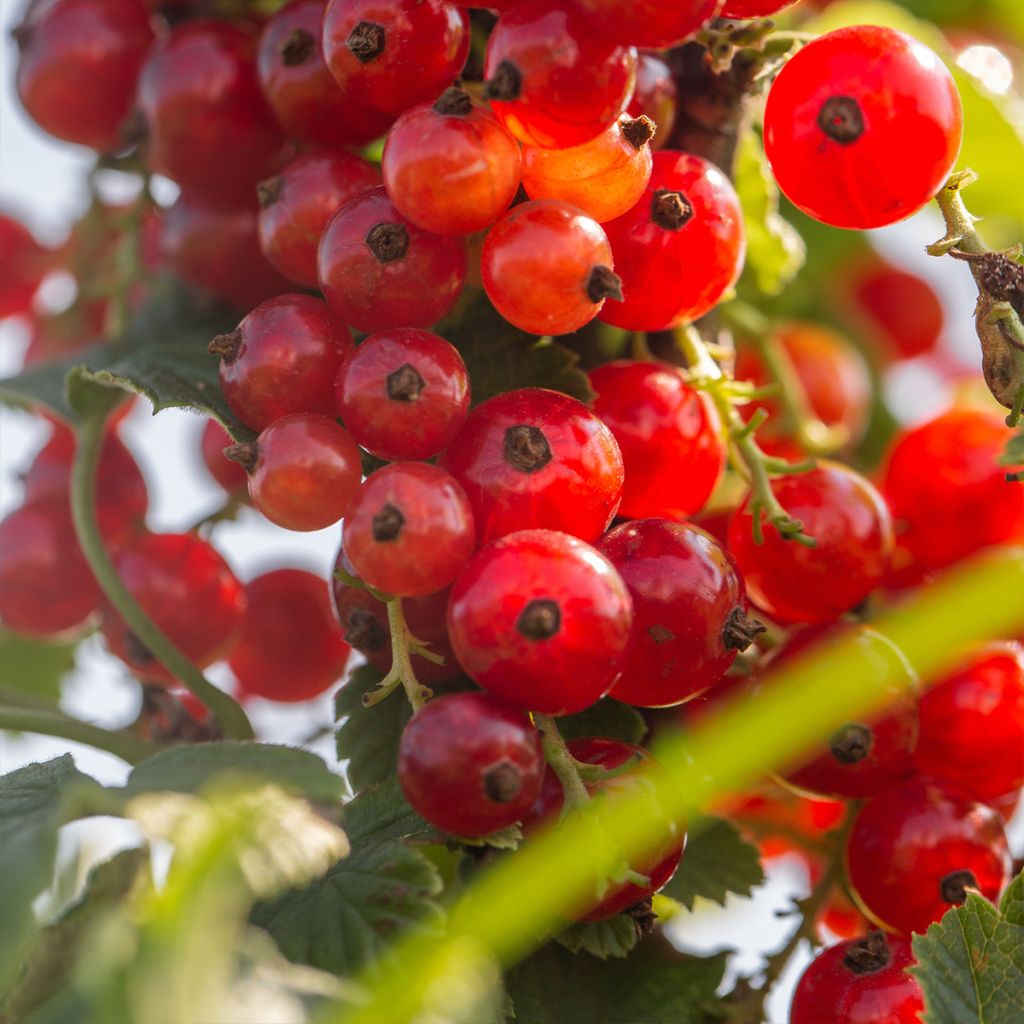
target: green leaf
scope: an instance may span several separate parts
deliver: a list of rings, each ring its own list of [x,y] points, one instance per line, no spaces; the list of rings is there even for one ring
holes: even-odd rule
[[[611,957],[625,957],[633,950],[638,941],[637,926],[633,919],[624,914],[619,914],[598,922],[579,922],[571,925],[559,933],[555,938],[556,942],[573,953],[586,952],[603,961]]]
[[[515,1008],[515,1019],[522,1024],[709,1024],[722,1018],[714,1011],[715,991],[723,977],[726,958],[723,953],[707,958],[688,957],[672,949],[666,941],[650,936],[625,960],[604,961],[575,955],[552,942],[508,973],[505,980]]]
[[[662,891],[666,895],[678,901],[691,911],[697,898],[701,897],[723,906],[729,893],[749,897],[753,888],[765,881],[757,848],[746,841],[732,823],[718,819],[709,818],[702,820],[698,828],[692,831],[679,869]]]
[[[127,797],[147,792],[197,793],[216,779],[232,776],[261,779],[316,801],[338,803],[345,793],[344,779],[331,772],[320,757],[306,750],[284,746],[242,741],[220,741],[176,747],[159,753],[137,765],[130,774],[126,787]]]
[[[616,739],[633,744],[640,744],[647,732],[647,725],[639,711],[635,708],[610,698],[605,698],[580,713],[559,718],[558,723],[562,737],[567,740],[585,737],[600,737]]]
[[[0,627],[0,689],[25,694],[55,703],[59,700],[62,679],[75,668],[76,643],[47,643],[17,634]]]
[[[461,845],[477,847],[488,847],[504,850],[517,850],[523,839],[522,829],[516,824],[480,837],[466,837],[454,836],[453,839]]]
[[[425,822],[411,807],[405,799],[396,775],[392,776],[362,791],[343,808],[342,823],[353,845],[382,842],[388,840],[404,840],[408,842],[433,843],[443,838],[437,829]]]
[[[746,131],[740,139],[736,160],[735,183],[742,207],[747,246],[743,275],[764,295],[777,295],[794,278],[803,265],[806,257],[806,246],[798,231],[782,217],[779,211],[779,191],[770,173],[759,137],[752,131]]]
[[[913,952],[918,965],[910,969],[921,985],[925,999],[924,1024],[1018,1024],[1024,1000],[1024,878],[1018,876],[1004,896],[1001,907],[997,908],[977,894],[969,893],[964,904],[950,910],[924,934],[913,936]]]
[[[1008,441],[1000,459],[1000,465],[1011,466],[1019,466],[1024,465],[1024,427],[1016,435]]]

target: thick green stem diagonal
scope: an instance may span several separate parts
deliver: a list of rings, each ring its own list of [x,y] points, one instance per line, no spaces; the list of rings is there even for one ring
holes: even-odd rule
[[[158,747],[128,734],[109,730],[71,717],[55,710],[47,711],[22,707],[0,706],[0,728],[56,737],[83,744],[108,752],[134,766],[159,751]]]

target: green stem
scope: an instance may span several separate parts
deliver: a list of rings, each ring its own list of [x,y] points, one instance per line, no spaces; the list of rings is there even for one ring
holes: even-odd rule
[[[96,478],[108,408],[91,411],[79,421],[77,429],[77,447],[72,472],[71,505],[76,534],[83,553],[96,580],[107,598],[139,640],[176,678],[212,712],[227,739],[253,739],[254,732],[245,712],[234,699],[208,681],[205,677],[140,607],[120,579],[107,553],[96,519]]]
[[[55,710],[47,711],[22,707],[0,706],[0,729],[15,730],[62,738],[108,752],[134,766],[159,751],[159,747],[123,732],[116,732],[73,718]]]
[[[560,780],[564,795],[563,815],[587,805],[590,799],[575,761],[559,731],[556,721],[550,716],[534,712],[533,717],[536,726],[541,735],[544,755],[547,762]]]
[[[142,177],[139,194],[121,220],[120,231],[114,258],[114,281],[109,290],[109,302],[105,326],[105,332],[109,338],[116,340],[122,336],[127,325],[131,287],[146,275],[140,257],[140,243],[143,219],[153,202],[150,191],[150,175],[146,172]]]
[[[927,247],[927,252],[934,256],[944,255],[954,248],[966,253],[981,254],[989,250],[974,229],[976,218],[971,215],[964,204],[961,194],[962,189],[977,181],[977,175],[971,169],[954,173],[935,197],[946,224],[947,232],[943,238]]]
[[[433,694],[429,688],[419,683],[411,662],[411,649],[422,655],[424,647],[412,637],[405,619],[401,598],[395,596],[386,602],[387,606],[392,648],[392,667],[377,688],[363,696],[362,702],[365,707],[373,706],[387,697],[401,685],[415,714],[421,709]]]

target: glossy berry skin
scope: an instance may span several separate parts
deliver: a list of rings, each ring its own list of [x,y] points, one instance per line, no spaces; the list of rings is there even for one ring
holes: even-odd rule
[[[596,415],[608,426],[620,446],[626,472],[620,514],[629,518],[661,517],[682,519],[699,510],[709,498],[724,471],[725,453],[719,418],[709,398],[688,386],[677,369],[659,363],[621,360],[603,365],[590,372],[590,382],[597,394],[593,406]]]
[[[615,219],[633,207],[643,194],[651,175],[652,157],[649,144],[654,132],[654,124],[623,116],[607,130],[586,143],[562,149],[524,147],[522,178],[523,188],[532,199],[554,199],[573,204],[599,223]]]
[[[803,532],[817,543],[813,548],[785,539],[768,522],[762,522],[763,543],[755,544],[749,495],[744,501],[731,522],[728,543],[755,603],[779,621],[787,623],[828,621],[857,606],[881,583],[889,567],[894,545],[892,520],[883,499],[867,479],[841,464],[820,460],[814,470],[774,479],[770,487],[787,514],[803,523]]]
[[[430,595],[450,585],[469,559],[477,543],[471,506],[459,483],[444,470],[426,463],[397,461],[372,473],[354,494],[346,516],[343,531],[343,549],[359,577],[377,590],[394,596],[409,597]]]
[[[706,532],[688,523],[676,523],[661,519],[641,519],[621,525],[604,536],[597,548],[613,563],[629,590],[634,608],[633,624],[622,672],[610,695],[617,700],[644,707],[662,707],[677,704],[701,694],[722,678],[740,650],[745,649],[757,633],[757,625],[746,619],[743,582],[730,555]]]
[[[302,702],[322,694],[340,678],[350,653],[332,611],[327,582],[317,575],[300,569],[284,568],[259,575],[245,586],[247,606],[238,637],[227,661],[245,694],[284,703]]]
[[[318,414],[291,414],[274,420],[252,444],[232,446],[230,456],[247,468],[250,498],[257,509],[271,522],[286,529],[303,532],[323,529],[337,522],[344,516],[361,477],[361,457],[359,449],[349,433],[332,419]]]
[[[1013,433],[998,413],[956,407],[898,436],[889,453],[882,486],[896,522],[898,541],[921,571],[939,569],[989,545],[1024,542],[1024,488],[1006,481],[1005,473],[1013,468],[997,464],[1002,452]]]
[[[382,332],[369,336],[343,361],[335,385],[336,411],[359,445],[372,455],[388,460],[430,459],[450,443],[464,422],[469,407],[470,383],[466,367],[456,348],[442,338],[425,330],[408,328]]]
[[[380,184],[380,173],[374,165],[347,151],[331,148],[318,148],[300,153],[277,174],[258,185],[259,204],[258,225],[260,247],[268,262],[291,281],[308,288],[317,288],[317,252],[325,227],[335,213],[349,200]]]
[[[669,67],[659,55],[648,52],[642,52],[638,55],[635,91],[625,112],[632,118],[647,116],[656,124],[656,133],[650,144],[651,150],[657,150],[666,146],[672,134],[678,103],[678,89]]]
[[[601,226],[572,204],[544,198],[523,203],[515,207],[488,232],[481,255],[481,275],[485,291],[499,313],[513,325],[531,334],[565,334],[577,330],[596,317],[609,296],[621,295],[619,279],[613,272],[613,253]]]
[[[228,494],[247,494],[247,476],[243,467],[238,463],[228,459],[224,454],[224,449],[233,444],[232,439],[216,420],[210,419],[204,425],[201,437],[201,455],[204,466],[216,483]]]
[[[45,639],[55,638],[81,627],[95,614],[100,605],[101,594],[77,542],[66,495],[51,494],[29,502],[9,513],[0,523],[0,621],[14,632]]]
[[[436,827],[458,836],[479,837],[509,827],[522,819],[539,794],[546,771],[539,734],[525,711],[487,693],[470,692],[442,696],[430,701],[403,729],[398,754],[398,776],[403,792],[415,811]]]
[[[441,459],[441,464],[462,484],[472,505],[481,543],[516,531],[537,528],[565,531],[593,543],[607,530],[618,508],[623,484],[623,465],[616,441],[606,426],[579,401],[561,393],[536,387],[502,393],[476,407]]]
[[[229,650],[241,627],[246,605],[245,591],[225,561],[212,545],[193,534],[159,534],[145,533],[119,551],[114,558],[114,566],[123,584],[142,609],[189,660],[199,668],[205,668]],[[171,683],[174,677],[142,644],[112,606],[104,602],[102,628],[109,649],[122,660],[145,682]]]
[[[804,971],[797,984],[790,1010],[789,1024],[820,1024],[825,1021],[841,1024],[917,1024],[924,1009],[923,995],[917,980],[905,970],[915,964],[910,940],[874,931],[863,937],[838,943],[821,951]]]
[[[490,99],[494,112],[513,135],[526,145],[556,148],[579,145],[599,135],[616,121],[628,103],[635,82],[636,50],[615,40],[605,40],[593,30],[591,17],[571,3],[527,0],[501,15],[490,36],[485,59],[485,96]]]
[[[861,315],[865,316],[885,347],[885,353],[897,358],[912,358],[935,350],[944,327],[944,313],[941,301],[932,286],[915,274],[876,261],[854,275],[849,287],[851,296]]]
[[[527,709],[551,715],[572,714],[589,706],[608,693],[620,671],[632,620],[631,596],[608,559],[577,538],[551,530],[529,530],[507,535],[482,548],[461,573],[452,589],[448,613],[449,639],[466,673],[485,690]]]
[[[256,182],[268,176],[284,156],[284,138],[265,101],[257,80],[255,64],[256,36],[246,28],[225,22],[199,19],[178,24],[152,49],[140,76],[137,101],[145,126],[145,150],[147,162],[154,171],[165,175],[192,194],[218,206],[236,205],[251,198]]]
[[[15,32],[19,50],[16,85],[18,94],[27,112],[43,129],[58,138],[107,153],[125,148],[121,127],[132,106],[139,73],[153,37],[147,13],[136,0],[57,0],[30,8],[22,25]]]
[[[401,217],[382,187],[366,191],[346,203],[329,222],[318,249],[318,277],[325,297],[346,323],[362,331],[371,332],[398,327],[430,327],[451,309],[462,290],[466,275],[466,252],[463,240],[426,233]]]
[[[354,102],[343,92],[327,67],[322,50],[321,32],[326,0],[295,0],[271,16],[264,27],[260,38],[257,62],[259,80],[265,97],[283,131],[292,139],[314,146],[362,146],[383,135],[393,120],[391,116]]]
[[[698,319],[713,307],[739,276],[745,255],[745,239],[738,197],[727,177],[713,165],[699,157],[670,149],[654,153],[652,174],[645,193],[631,210],[604,225],[622,283],[624,301],[608,300],[599,315],[605,322],[630,330],[659,331]]]
[[[639,873],[647,876],[651,884],[644,886],[628,883],[616,888],[598,904],[585,909],[578,919],[586,921],[599,921],[611,917],[648,898],[665,885],[674,873],[681,859],[686,840],[685,830],[666,816],[663,822],[666,835],[663,846],[653,854],[630,866]],[[618,767],[631,758],[639,758],[640,765],[652,763],[653,759],[643,748],[617,740],[602,738],[583,738],[570,741],[567,745],[572,756],[580,762],[609,769]],[[561,811],[564,801],[563,787],[550,767],[546,772],[541,793],[534,805],[526,828],[536,823],[553,821]],[[616,778],[588,783],[586,787],[591,796],[627,790],[633,785],[629,772]]]
[[[956,672],[943,679],[925,693],[920,702],[921,736],[917,751],[916,763],[919,771],[960,789],[974,799],[990,802],[1020,789],[1024,784],[1024,648],[1018,643],[990,644]]]
[[[769,17],[795,4],[798,0],[726,0],[720,12],[720,17],[734,19],[743,19]]]
[[[398,115],[416,104],[434,100],[457,77],[466,61],[470,39],[468,14],[446,0],[329,0],[323,22],[323,51],[331,73],[351,102],[364,104],[376,110]]]
[[[585,10],[592,19],[596,32],[610,39],[626,41],[634,45],[659,50],[678,45],[693,35],[717,14],[723,0],[578,0],[579,6]]]
[[[903,654],[882,635],[865,626],[837,627],[833,622],[805,628],[794,633],[779,647],[773,649],[762,665],[766,672],[783,666],[798,656],[824,653],[840,642],[855,642],[862,653],[878,662],[880,673],[892,673],[892,666],[898,666],[898,674],[886,688],[884,712],[843,724],[802,764],[787,771],[779,780],[800,794],[820,799],[859,799],[871,796],[913,774],[915,751],[919,740],[918,678]]]
[[[953,78],[935,53],[908,36],[888,28],[866,25],[838,29],[819,37],[798,52],[783,68],[769,92],[764,119],[765,152],[780,188],[792,202],[811,217],[835,227],[865,229],[891,224],[917,211],[939,191],[954,166],[962,136],[962,109]]]
[[[956,791],[926,779],[916,777],[879,793],[863,806],[853,826],[847,846],[847,875],[862,909],[877,923],[901,934],[922,933],[952,906],[963,903],[965,886],[976,889],[987,899],[995,902],[1010,877],[1011,859],[999,814],[984,804],[971,802]]]
[[[520,176],[520,152],[518,143],[487,108],[473,106],[467,93],[455,88],[447,90],[436,102],[417,105],[401,115],[388,134],[382,158],[382,173],[387,191],[399,212],[418,227],[442,235],[464,235],[487,229],[509,208],[518,188]]]
[[[47,268],[46,252],[28,229],[15,217],[0,210],[0,319],[28,312]]]
[[[235,331],[215,338],[210,344],[210,352],[221,357],[219,376],[224,397],[235,416],[253,430],[260,431],[282,416],[297,413],[316,413],[331,417],[335,416],[333,382],[344,358],[352,349],[351,336],[343,323],[325,302],[311,296],[289,293],[264,302],[243,319]]]

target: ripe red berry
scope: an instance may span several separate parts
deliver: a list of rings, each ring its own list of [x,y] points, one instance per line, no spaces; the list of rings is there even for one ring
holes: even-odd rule
[[[482,543],[519,530],[539,528],[564,531],[594,543],[609,526],[619,506],[623,479],[622,459],[612,433],[580,402],[562,393],[529,387],[496,395],[473,410],[441,459],[441,464],[460,482],[471,502]]]
[[[599,313],[607,298],[621,296],[620,280],[613,270],[612,252],[601,226],[577,207],[557,200],[545,199],[523,203],[515,207],[488,232],[481,255],[481,277],[488,296],[500,314],[519,329],[537,335],[570,333],[587,324]]]
[[[816,542],[813,548],[783,537],[770,522],[762,521],[763,543],[755,543],[753,516],[749,494],[735,515],[729,530],[729,546],[756,604],[778,620],[787,623],[828,621],[857,606],[881,583],[887,572],[894,546],[892,521],[883,499],[867,479],[843,465],[823,460],[812,470],[775,479],[771,484],[772,492],[789,515],[803,524],[804,533]]]
[[[980,803],[974,803],[935,782],[917,777],[889,788],[868,801],[859,813],[847,844],[847,867],[849,880],[865,912],[882,926],[900,933],[924,932],[933,921],[937,921],[950,907],[963,903],[967,887],[979,891],[985,898],[995,902],[1010,877],[1011,859],[1000,817],[994,810]]]
[[[886,936],[882,931],[872,931],[862,938],[841,942],[824,950],[808,965],[797,984],[790,1010],[790,1024],[821,1024],[825,1021],[845,1024],[917,1024],[924,1009],[923,997],[919,984],[906,969],[915,963],[910,942],[898,936]]]
[[[257,187],[260,209],[258,217],[259,240],[262,251],[269,263],[290,280],[309,288],[317,288],[317,250],[326,225],[341,206],[363,192],[380,184],[380,173],[374,165],[345,150],[323,148],[308,150],[298,155],[283,168],[280,174],[260,182]]]
[[[863,229],[879,227],[901,220],[918,210],[938,192],[951,171],[959,151],[962,133],[962,109],[954,80],[937,55],[913,38],[883,26],[861,25],[836,30],[811,41],[785,64],[769,92],[764,118],[765,152],[780,188],[792,202],[811,217],[836,227]]]
[[[983,648],[954,673],[946,677],[925,693],[920,702],[921,734],[915,762],[920,771],[959,789],[974,799],[990,802],[1024,787],[1024,649],[1019,643],[999,643]]]
[[[420,329],[408,328],[382,332],[368,337],[345,359],[337,376],[335,391],[337,412],[357,443],[372,455],[389,460],[429,459],[451,442],[465,420],[469,404],[470,384],[465,364],[455,348],[439,336]]]
[[[467,262],[465,244],[460,238],[447,238],[421,230],[400,216],[382,187],[367,191],[347,202],[330,221],[321,239],[318,258],[319,283],[328,301],[349,325],[367,333],[397,327],[430,327],[450,310],[464,287]]]
[[[726,0],[720,12],[720,17],[735,19],[744,19],[768,17],[796,4],[797,0]]]
[[[624,293],[623,301],[608,301],[600,313],[602,321],[631,330],[651,331],[667,329],[697,319],[713,307],[738,277],[744,261],[745,241],[741,211],[737,195],[727,177],[713,165],[699,157],[673,150],[664,150],[653,155],[653,169],[646,191],[633,208],[605,225]]]
[[[485,59],[485,94],[496,114],[514,136],[527,145],[557,148],[577,145],[592,139],[613,124],[624,110],[633,90],[637,52],[630,46],[602,38],[595,31],[587,14],[572,4],[547,0],[526,0],[501,15],[490,36]]]
[[[382,172],[387,192],[401,214],[422,229],[443,235],[465,235],[489,228],[511,205],[520,181],[520,150],[517,142],[488,109],[473,105],[467,92],[451,87],[433,103],[419,105],[404,112],[389,132],[383,153]]]
[[[17,92],[27,112],[45,130],[58,138],[108,153],[124,148],[121,126],[131,107],[140,70],[153,38],[148,14],[136,0],[55,0],[51,3],[31,5],[22,24],[13,33],[20,49],[17,67]]]
[[[681,859],[686,840],[685,829],[666,818],[663,823],[665,834],[663,843],[656,851],[629,867],[650,879],[645,887],[630,882],[616,887],[595,906],[586,907],[580,918],[586,921],[599,921],[615,915],[648,898],[665,885],[674,873]],[[653,758],[643,748],[616,740],[603,738],[583,738],[568,742],[568,750],[577,761],[609,769],[618,768],[632,758],[637,760],[637,767],[653,762]],[[530,815],[529,824],[553,820],[561,811],[564,800],[562,786],[554,772],[549,768],[545,775],[543,787]],[[586,788],[591,795],[627,790],[636,783],[628,773],[610,779],[587,783]]]
[[[252,503],[271,522],[286,529],[303,532],[323,529],[337,522],[344,516],[361,477],[361,456],[357,445],[348,433],[332,419],[318,414],[292,414],[276,419],[262,431],[255,442],[228,448],[229,457],[241,463],[249,474],[248,487]]]
[[[46,250],[41,246],[32,234],[17,218],[0,210],[0,319],[29,312],[32,301],[46,271],[48,262]]]
[[[197,667],[204,668],[226,653],[236,638],[245,610],[245,591],[217,550],[194,534],[157,534],[144,533],[114,555],[114,566],[127,591],[174,645]],[[144,645],[115,610],[104,601],[102,631],[110,649],[146,682],[172,683],[173,676]]]
[[[659,50],[678,45],[693,35],[716,15],[722,0],[576,0],[587,13],[596,31],[609,39],[625,41],[633,45]]]
[[[401,597],[431,595],[452,583],[475,549],[476,535],[469,501],[459,484],[444,470],[423,462],[392,463],[371,474],[354,494],[344,521],[343,550],[360,578],[380,592]]]
[[[896,522],[898,542],[922,571],[942,568],[983,547],[1024,541],[1024,487],[1004,480],[1008,467],[999,466],[999,459],[1013,432],[997,413],[969,408],[951,409],[897,437],[889,454],[882,486]]]
[[[264,99],[256,77],[255,56],[257,37],[245,27],[227,22],[201,19],[177,24],[150,52],[140,76],[137,102],[145,134],[146,159],[152,169],[168,177],[193,194],[219,206],[236,205],[251,198],[256,183],[270,173],[284,156],[284,139]]]
[[[525,711],[489,694],[474,692],[452,694],[431,700],[403,729],[398,754],[398,779],[411,806],[430,823],[457,836],[479,837],[511,826],[522,819],[539,794],[545,771],[540,737]]]
[[[235,331],[215,338],[209,345],[210,352],[221,357],[220,382],[226,400],[234,415],[253,430],[260,431],[282,416],[297,413],[316,413],[333,418],[335,411],[333,383],[344,358],[352,348],[351,336],[343,323],[326,303],[312,296],[289,294],[266,301],[244,318]]]
[[[462,69],[469,51],[469,22],[467,13],[446,0],[329,0],[323,23],[323,52],[330,70],[350,102],[363,104],[380,111],[397,114],[419,103],[431,101],[453,82]]]
[[[304,702],[323,693],[341,676],[350,653],[332,611],[327,582],[313,573],[286,567],[260,575],[245,586],[247,605],[239,634],[228,660],[231,669],[245,693],[284,703]]]
[[[629,637],[632,615],[629,592],[608,559],[577,538],[551,530],[527,530],[500,538],[478,551],[452,587],[448,616],[449,636],[461,666],[479,686],[526,709],[559,716],[583,710],[608,693],[618,674]]]
[[[590,373],[590,382],[597,394],[593,409],[612,432],[621,450],[626,473],[620,515],[631,518],[661,517],[681,519],[701,509],[722,476],[726,455],[719,418],[709,398],[690,387],[676,368],[651,362],[617,361],[600,366]]]
[[[522,184],[531,199],[554,199],[575,205],[597,222],[606,222],[623,214],[633,207],[643,194],[651,175],[652,161],[650,143],[656,127],[650,119],[642,117],[635,119],[623,116],[607,130],[586,143],[562,149],[550,149],[528,146],[523,150]]]
[[[206,469],[218,485],[229,494],[247,493],[247,474],[240,464],[227,458],[224,454],[224,449],[233,443],[231,438],[216,420],[208,419],[204,425],[201,437],[201,456]]]
[[[0,522],[0,621],[13,631],[48,639],[82,627],[99,609],[101,594],[78,544],[66,495],[50,493],[15,509]]]
[[[673,129],[678,101],[678,89],[668,65],[657,53],[642,52],[638,55],[635,91],[626,111],[631,118],[643,116],[650,118],[656,126],[656,133],[650,144],[652,150],[662,149],[668,143]]]
[[[268,20],[261,34],[258,56],[258,73],[263,92],[276,118],[288,136],[306,144],[329,146],[361,146],[383,135],[391,124],[392,118],[361,103],[354,102],[338,85],[325,62],[322,46],[322,25],[326,4],[325,0],[294,0]]]

